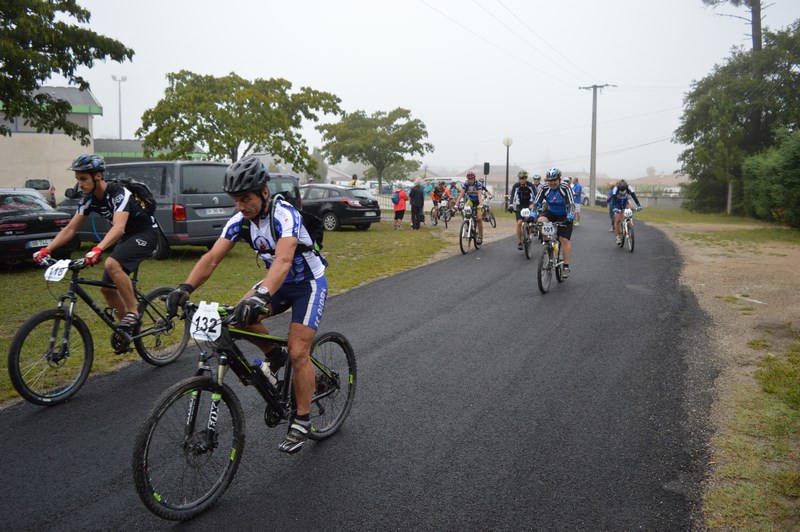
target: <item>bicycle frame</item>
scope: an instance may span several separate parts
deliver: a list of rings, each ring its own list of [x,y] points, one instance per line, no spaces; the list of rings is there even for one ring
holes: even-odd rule
[[[70,267],[71,276],[67,293],[59,297],[57,307],[64,310],[69,317],[74,316],[74,310],[78,297],[86,303],[104,323],[127,342],[131,342],[137,339],[148,335],[151,331],[141,332],[131,336],[126,330],[119,328],[112,318],[97,305],[92,297],[80,285],[117,289],[113,283],[84,278],[79,276],[80,268]],[[138,270],[134,270],[131,280],[135,297],[139,301],[145,301],[146,297],[137,289],[138,279]],[[71,321],[68,320],[66,326],[67,335],[71,327]]]

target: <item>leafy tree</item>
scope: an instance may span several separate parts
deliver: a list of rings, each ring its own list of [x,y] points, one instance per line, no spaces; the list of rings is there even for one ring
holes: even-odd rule
[[[414,160],[407,160],[403,160],[390,165],[383,171],[383,177],[388,181],[406,180],[410,174],[417,170],[421,167],[421,162]],[[376,178],[377,172],[374,167],[370,167],[363,174],[365,180],[370,180]]]
[[[651,177],[655,176],[656,172],[656,170],[654,167],[650,166],[651,167],[647,167],[646,171],[646,175],[649,177]]]
[[[797,129],[800,125],[800,72],[796,67],[800,62],[800,20],[784,31],[773,33],[766,30],[764,49],[757,53],[735,50],[726,63],[719,65],[705,78],[695,83],[685,98],[681,124],[674,134],[674,141],[689,146],[678,158],[682,163],[682,171],[691,177],[686,190],[689,209],[704,211],[720,211],[725,209],[729,187],[731,192],[730,202],[733,211],[742,211],[744,203],[741,164],[745,157],[758,153],[774,145],[776,132],[782,128]],[[754,110],[760,126],[757,137],[753,135]]]
[[[778,133],[778,144],[773,148],[763,153],[745,159],[742,166],[744,179],[745,197],[745,213],[760,218],[779,221],[800,229],[800,131],[789,132],[785,130]]]
[[[162,100],[144,113],[142,127],[136,132],[137,136],[144,136],[143,148],[149,157],[157,150],[164,150],[161,158],[182,158],[194,151],[195,144],[205,147],[211,157],[221,159],[228,158],[233,161],[252,152],[266,153],[291,165],[297,172],[311,172],[316,166],[300,133],[303,120],[319,121],[316,112],[340,114],[339,98],[332,94],[302,87],[299,92],[291,93],[292,84],[284,79],[257,79],[251,82],[232,73],[224,77],[205,76],[185,71],[167,74],[169,85]]]
[[[5,121],[20,117],[39,132],[61,130],[74,139],[79,139],[84,146],[90,144],[89,130],[67,120],[72,108],[68,102],[37,91],[53,74],[59,74],[82,90],[87,90],[90,84],[74,73],[79,66],[91,67],[95,60],[111,59],[118,62],[131,59],[135,52],[119,42],[63,20],[72,17],[79,23],[89,24],[90,12],[78,6],[75,0],[3,0],[0,4],[0,100]],[[11,130],[5,125],[0,125],[0,135],[11,136]]]
[[[364,111],[358,111],[344,115],[339,123],[316,126],[318,130],[323,133],[323,148],[327,153],[332,164],[340,162],[342,158],[371,165],[375,170],[380,190],[384,173],[391,165],[403,162],[406,155],[423,154],[435,150],[432,144],[423,141],[428,135],[426,127],[420,119],[412,119],[409,110],[398,108],[388,113],[379,111],[368,117]]]
[[[764,9],[760,0],[702,0],[703,4],[716,8],[724,4],[730,4],[735,7],[745,6],[750,12],[750,18],[746,18],[735,15],[726,15],[736,18],[741,18],[749,22],[751,26],[752,48],[753,51],[758,51],[762,49],[762,25],[761,14]]]

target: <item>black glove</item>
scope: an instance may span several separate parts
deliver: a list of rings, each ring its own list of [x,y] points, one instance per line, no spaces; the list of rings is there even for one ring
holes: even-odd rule
[[[271,298],[269,293],[261,294],[257,293],[249,298],[241,301],[237,304],[234,310],[234,315],[236,322],[240,324],[251,325],[259,321],[260,314],[259,310],[269,304]]]
[[[178,288],[169,293],[167,300],[167,310],[169,318],[178,315],[178,310],[184,306],[189,299],[189,295],[195,290],[192,286],[187,284],[181,284]]]

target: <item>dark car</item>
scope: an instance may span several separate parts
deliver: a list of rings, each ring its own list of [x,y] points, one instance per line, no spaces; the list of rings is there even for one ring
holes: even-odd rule
[[[298,209],[302,209],[302,203],[301,194],[299,186],[299,177],[290,174],[270,173],[270,180],[268,183],[269,192],[272,197],[279,194],[287,201]]]
[[[353,225],[360,230],[365,230],[369,228],[370,224],[379,222],[381,218],[381,212],[378,202],[368,190],[360,187],[347,187],[338,185],[318,184],[300,186],[303,209],[322,218],[326,231],[336,231],[341,225]]]
[[[71,217],[67,214],[54,210],[35,189],[24,188],[0,188],[0,261],[11,264],[32,258],[33,253],[48,245],[59,231],[70,222]],[[80,240],[77,236],[67,245],[63,246],[53,253],[54,258],[64,258],[79,247]]]

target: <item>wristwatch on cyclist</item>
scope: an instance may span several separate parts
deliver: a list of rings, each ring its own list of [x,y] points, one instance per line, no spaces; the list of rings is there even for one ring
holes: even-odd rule
[[[264,300],[269,302],[271,299],[271,295],[269,291],[266,287],[261,286],[256,290],[256,294],[262,298]]]

